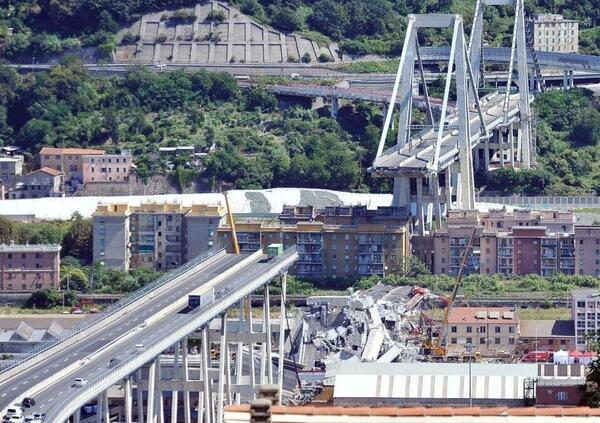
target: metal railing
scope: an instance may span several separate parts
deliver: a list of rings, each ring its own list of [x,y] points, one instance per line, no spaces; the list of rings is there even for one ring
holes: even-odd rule
[[[577,197],[557,196],[511,196],[507,197],[497,196],[490,196],[488,197],[477,197],[475,202],[490,203],[494,203],[506,205],[511,205],[529,207],[527,206],[549,207],[565,207],[572,208],[573,206],[578,207],[584,207],[588,206],[593,207],[600,207],[600,196],[581,196]]]
[[[237,289],[228,290],[225,295],[208,304],[197,311],[192,315],[190,320],[180,324],[171,331],[169,338],[164,338],[148,343],[145,350],[141,353],[133,355],[109,371],[86,384],[76,393],[70,396],[57,407],[48,413],[47,421],[52,422],[64,421],[86,401],[92,398],[106,388],[107,383],[114,383],[124,376],[129,375],[173,344],[172,339],[180,339],[194,331],[262,285],[269,282],[274,276],[270,275],[274,269],[281,268],[278,272],[285,269],[285,264],[292,256],[297,255],[295,247],[291,246],[281,255],[265,266],[243,275],[244,279],[254,283],[246,283]]]
[[[47,351],[62,342],[75,336],[109,317],[116,312],[128,306],[142,297],[171,281],[211,257],[224,250],[224,248],[212,248],[203,253],[176,269],[164,274],[159,278],[107,307],[101,312],[86,320],[79,325],[67,331],[53,341],[45,342],[39,345],[26,354],[20,356],[18,360],[10,361],[0,368],[0,373],[4,372],[19,365],[32,358]]]

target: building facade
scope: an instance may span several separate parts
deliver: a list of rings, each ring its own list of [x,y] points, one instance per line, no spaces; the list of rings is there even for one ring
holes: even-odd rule
[[[268,222],[262,221],[235,222],[239,247],[242,252],[252,252],[274,243],[282,243],[285,247],[296,245],[300,257],[292,270],[298,276],[307,278],[351,279],[377,275],[384,275],[410,253],[409,242],[410,234],[408,217],[404,209],[388,207],[370,210],[363,206],[328,207],[318,210],[313,207],[284,206],[283,211],[277,221]],[[224,226],[219,229],[219,242],[231,250],[230,226]]]
[[[4,244],[0,246],[0,290],[5,291],[32,291],[47,288],[52,288],[56,289],[60,288],[60,257],[61,245],[28,245]]]
[[[103,150],[76,148],[59,148],[45,147],[40,150],[40,165],[42,168],[47,167],[60,171],[64,173],[65,182],[72,184],[78,182],[83,183],[83,157],[92,155],[99,156],[106,154]]]
[[[575,332],[575,341],[576,349],[582,351],[586,350],[587,340],[588,336],[596,333],[600,328],[600,290],[596,289],[583,289],[579,290],[574,290],[571,294],[571,315],[574,322]]]
[[[92,182],[127,182],[129,179],[133,163],[132,153],[127,150],[119,154],[106,154],[99,156],[95,154],[82,156],[82,182],[85,184]]]
[[[566,19],[560,14],[537,14],[533,20],[528,21],[527,29],[533,37],[534,50],[543,51],[569,53],[578,53],[578,21]]]
[[[525,354],[531,351],[552,351],[563,350],[572,351],[576,350],[575,339],[575,332],[573,320],[522,320],[520,323],[520,348],[522,353]]]
[[[111,204],[109,205],[99,205],[93,217],[93,241],[94,261],[103,263],[105,267],[126,270],[133,268],[148,267],[163,271],[174,269],[212,247],[216,242],[218,228],[224,217],[224,209],[219,205],[196,205],[185,207],[178,204],[145,204],[138,206]]]
[[[62,197],[64,194],[63,188],[64,182],[64,177],[63,173],[52,168],[44,167],[19,178],[12,188],[9,191],[9,198],[14,199],[24,199],[54,197]]]
[[[23,169],[24,157],[19,155],[8,157],[0,156],[0,184],[10,186],[14,183],[16,179],[22,175]]]
[[[453,307],[449,313],[446,340],[448,354],[462,354],[468,351],[468,344],[472,346],[472,353],[478,352],[483,356],[496,356],[500,354],[512,354],[518,346],[519,328],[519,321],[515,312],[511,308],[493,307]]]
[[[461,259],[471,234],[475,231],[472,250],[467,262],[465,273],[519,275],[536,274],[548,276],[554,273],[572,274],[595,274],[588,270],[596,265],[589,258],[590,250],[576,249],[585,233],[592,243],[600,242],[600,231],[575,231],[573,212],[519,210],[509,211],[502,209],[483,213],[475,210],[460,210],[450,211],[443,227],[433,235],[433,273],[438,274],[446,274],[455,275],[460,267]],[[600,273],[600,245],[598,245],[598,270]]]

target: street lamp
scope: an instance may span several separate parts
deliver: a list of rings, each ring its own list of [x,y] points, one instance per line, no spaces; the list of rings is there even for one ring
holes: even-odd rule
[[[469,389],[469,407],[473,407],[472,398],[472,353],[473,347],[472,343],[467,343],[466,345],[466,349],[468,353],[469,361],[468,365]]]

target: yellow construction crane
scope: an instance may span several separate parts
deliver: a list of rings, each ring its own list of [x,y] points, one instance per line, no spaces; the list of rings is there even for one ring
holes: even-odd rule
[[[449,315],[452,309],[460,286],[462,282],[463,271],[473,245],[473,241],[478,229],[474,228],[463,253],[460,265],[452,292],[448,299],[447,305],[445,309],[444,317],[442,323],[437,339],[423,343],[423,349],[430,351],[430,356],[440,358],[447,355],[447,351],[445,339],[446,335]]]
[[[232,239],[232,244],[234,252],[238,256],[240,253],[239,245],[238,243],[234,220],[232,211],[229,203],[227,190],[224,194],[226,205],[227,210],[228,222],[230,226],[230,230]]]

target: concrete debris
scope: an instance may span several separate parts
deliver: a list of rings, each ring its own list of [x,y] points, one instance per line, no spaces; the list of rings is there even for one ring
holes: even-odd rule
[[[382,285],[377,285],[365,291],[351,291],[350,296],[338,297],[319,296],[307,298],[307,307],[301,310],[300,318],[304,323],[296,326],[303,328],[301,333],[292,334],[291,338],[303,343],[293,347],[295,358],[305,371],[318,371],[327,373],[323,385],[327,387],[340,364],[350,362],[417,362],[426,329],[423,325],[423,310],[445,304],[445,298],[432,294],[429,290],[419,287],[394,287]],[[303,403],[306,401],[306,396],[298,400]]]

